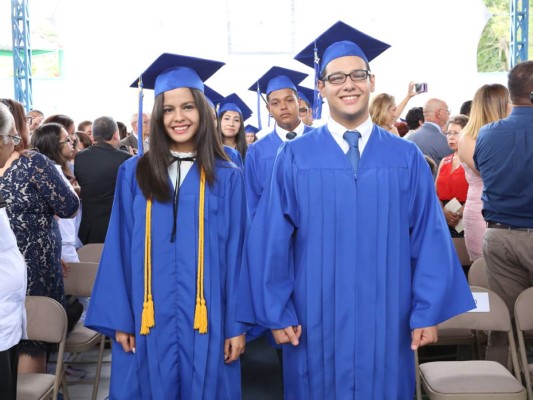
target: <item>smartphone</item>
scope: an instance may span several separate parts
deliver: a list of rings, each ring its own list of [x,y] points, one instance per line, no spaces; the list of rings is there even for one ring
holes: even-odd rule
[[[415,83],[415,91],[418,93],[423,93],[427,92],[427,83]]]

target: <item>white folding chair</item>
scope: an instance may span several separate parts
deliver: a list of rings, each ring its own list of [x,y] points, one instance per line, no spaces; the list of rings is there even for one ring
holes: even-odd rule
[[[39,374],[37,373],[19,374],[17,382],[17,400],[57,399],[58,392],[63,373],[63,359],[65,347],[67,328],[67,316],[65,310],[62,305],[52,298],[40,296],[27,296],[25,305],[27,317],[27,329],[28,339],[58,344],[58,360],[56,366],[56,370],[54,375],[46,373]]]
[[[526,389],[522,386],[511,320],[508,309],[502,299],[495,293],[486,288],[476,287],[471,287],[473,292],[488,293],[490,308],[490,312],[469,312],[461,314],[443,323],[446,328],[499,331],[508,333],[514,375],[502,365],[496,362],[483,360],[465,361],[440,361],[424,363],[416,366],[421,384],[430,400],[443,400],[447,399],[462,400],[501,399],[514,400],[526,400]]]
[[[90,262],[99,263],[103,249],[104,243],[90,243],[80,247],[77,251],[80,262]]]
[[[515,314],[515,321],[519,345],[519,351],[521,362],[522,370],[525,380],[529,400],[533,400],[533,392],[531,384],[533,377],[533,364],[528,364],[526,349],[525,345],[526,341],[524,337],[525,331],[533,331],[533,313],[531,307],[533,303],[533,287],[527,289],[519,295],[516,301],[514,310]]]
[[[67,364],[77,363],[76,358],[79,354],[92,350],[97,344],[99,347],[96,372],[94,381],[72,382],[68,382],[64,376],[63,386],[64,399],[68,400],[68,395],[67,384],[88,384],[93,383],[93,390],[92,399],[95,400],[97,396],[103,357],[105,336],[84,326],[82,322],[78,322],[74,328],[69,334],[66,341],[65,351],[75,355],[74,359],[67,362]],[[91,262],[80,262],[78,263],[69,263],[70,270],[68,274],[64,279],[65,294],[68,295],[90,297],[96,276],[98,264]]]

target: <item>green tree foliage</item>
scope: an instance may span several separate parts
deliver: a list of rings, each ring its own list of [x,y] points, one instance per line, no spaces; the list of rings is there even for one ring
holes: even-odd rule
[[[479,72],[500,72],[509,70],[510,32],[510,0],[484,0],[485,4],[492,16],[483,30],[478,47],[477,67]],[[533,53],[533,28],[531,16],[529,19],[529,50],[528,52],[530,60]],[[529,1],[531,6],[532,0]]]

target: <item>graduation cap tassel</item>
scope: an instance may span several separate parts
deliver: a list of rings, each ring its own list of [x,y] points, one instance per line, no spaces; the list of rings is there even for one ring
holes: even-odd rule
[[[204,293],[204,218],[205,206],[204,208],[205,200],[205,172],[202,167],[200,177],[199,209],[198,258],[197,285],[196,303],[194,319],[194,329],[198,330],[201,335],[207,333],[208,327],[207,308]]]
[[[258,129],[260,130],[262,129],[261,116],[260,112],[261,106],[261,93],[260,89],[259,82],[257,82],[257,107],[258,125]]]
[[[151,288],[152,279],[151,260],[151,214],[152,202],[149,198],[146,205],[145,239],[144,280],[144,298],[140,334],[143,335],[148,335],[151,328],[155,326],[154,306]]]
[[[138,155],[143,156],[143,89],[142,74],[138,81],[139,95],[138,118],[138,129],[137,133],[138,137]]]
[[[313,110],[312,114],[314,119],[321,119],[322,104],[322,100],[318,88],[318,81],[320,77],[320,59],[318,56],[318,51],[317,46],[315,41],[314,52],[314,68],[315,72],[314,89]]]

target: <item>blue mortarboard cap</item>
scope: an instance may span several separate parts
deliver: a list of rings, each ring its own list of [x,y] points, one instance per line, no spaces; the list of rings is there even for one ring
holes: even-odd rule
[[[233,93],[226,97],[221,101],[219,110],[217,111],[219,116],[222,112],[229,111],[235,111],[240,113],[244,121],[248,119],[252,115],[252,111],[237,94]]]
[[[296,86],[306,78],[308,74],[280,67],[274,66],[269,70],[250,87],[249,90],[256,92],[258,84],[261,93],[268,95],[273,91],[288,88],[296,91]]]
[[[220,103],[224,98],[224,96],[214,90],[210,87],[206,85],[204,85],[204,93],[206,98],[212,107],[216,109],[216,105]]]
[[[168,53],[164,53],[156,59],[141,75],[144,89],[154,89],[154,95],[156,96],[163,92],[182,87],[194,88],[204,91],[204,87],[203,82],[213,75],[217,71],[226,63],[216,61]],[[130,87],[137,87],[138,81],[137,79]]]
[[[293,58],[310,67],[315,67],[315,55],[320,63],[319,71],[322,72],[329,62],[337,58],[347,56],[358,56],[369,62],[391,46],[374,38],[352,27],[341,21],[338,21],[301,51]]]
[[[245,133],[251,132],[255,134],[260,131],[259,130],[259,129],[252,125],[248,124],[249,125],[246,125],[244,129],[245,131]]]
[[[297,92],[299,97],[304,101],[312,108],[314,103],[314,90],[306,87],[301,86],[297,86]]]

